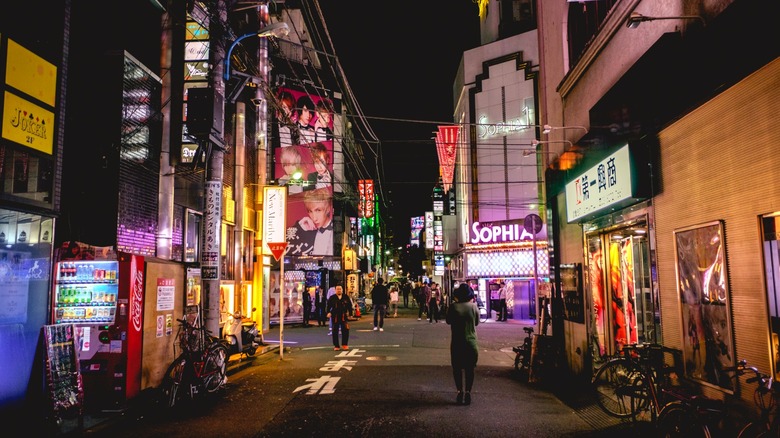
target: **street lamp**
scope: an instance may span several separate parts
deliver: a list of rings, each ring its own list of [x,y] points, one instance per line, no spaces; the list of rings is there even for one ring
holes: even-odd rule
[[[644,16],[643,14],[634,11],[630,15],[626,22],[626,27],[633,29],[638,27],[642,22],[649,21],[661,20],[678,19],[687,19],[700,20],[703,26],[706,24],[704,18],[700,16],[696,15],[670,16],[660,17],[656,17]]]
[[[289,35],[289,27],[286,22],[275,22],[277,23],[272,23],[256,32],[251,32],[238,37],[230,46],[224,59],[224,70],[223,75],[225,82],[230,79],[231,72],[230,65],[232,52],[238,43],[247,38],[254,36],[261,38],[266,37],[281,37]]]
[[[546,125],[543,125],[543,129],[542,133],[545,134],[549,134],[551,131],[556,130],[576,129],[580,129],[584,130],[586,135],[588,133],[588,129],[586,127],[582,126],[562,126],[560,127],[556,126],[552,126],[548,124],[544,124]]]

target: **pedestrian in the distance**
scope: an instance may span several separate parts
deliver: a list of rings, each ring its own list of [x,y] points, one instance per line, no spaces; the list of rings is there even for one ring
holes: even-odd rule
[[[389,292],[387,288],[384,284],[384,280],[378,277],[376,285],[372,288],[371,295],[374,312],[373,325],[374,323],[373,331],[383,331],[384,318],[389,301]]]
[[[303,327],[308,328],[310,324],[311,313],[312,307],[312,292],[314,291],[314,287],[311,287],[303,291],[302,296],[303,320]]]
[[[318,324],[318,326],[325,326],[327,321],[326,314],[326,309],[327,299],[326,292],[321,288],[323,287],[318,286],[315,291],[315,312]]]
[[[403,298],[404,308],[408,308],[409,302],[409,296],[412,289],[412,283],[408,281],[402,285],[402,292]]]
[[[397,317],[397,312],[399,301],[399,292],[397,284],[392,284],[389,290],[390,296],[390,309],[388,313],[392,313],[392,317]]]
[[[479,323],[479,312],[477,306],[473,301],[475,292],[465,283],[461,283],[452,295],[454,299],[446,315],[446,322],[451,326],[451,365],[457,391],[456,404],[471,405],[471,392],[473,385],[476,365],[478,360],[478,348],[475,328]]]
[[[332,326],[332,337],[334,350],[348,350],[349,332],[349,318],[352,314],[353,310],[352,301],[347,295],[343,293],[343,288],[340,284],[335,287],[335,294],[328,299],[327,308],[327,315],[331,322]],[[341,342],[339,342],[339,332],[341,332]]]
[[[328,320],[328,325],[329,329],[328,334],[330,336],[332,335],[333,327],[332,321],[327,315],[328,311],[327,308],[327,304],[332,296],[334,296],[336,292],[336,290],[335,286],[331,286],[328,290],[326,296],[326,317]]]
[[[426,283],[422,282],[418,289],[417,298],[419,307],[418,316],[418,321],[420,321],[422,316],[427,310],[428,303],[430,300],[430,296],[431,292],[430,288]]]
[[[429,323],[439,322],[439,307],[441,298],[441,294],[439,289],[437,283],[433,282],[430,288],[430,297],[428,303],[428,315]]]
[[[505,282],[501,281],[500,286],[498,293],[498,300],[499,304],[498,313],[498,317],[497,321],[507,322],[507,315],[508,311],[507,307],[506,294],[507,293],[506,288],[507,288]]]

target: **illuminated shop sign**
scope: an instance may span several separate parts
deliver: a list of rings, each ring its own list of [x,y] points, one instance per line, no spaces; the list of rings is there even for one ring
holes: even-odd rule
[[[434,228],[433,230],[434,215],[432,211],[424,212],[425,222],[425,249],[433,249],[434,245]]]
[[[633,197],[633,186],[629,146],[627,145],[607,157],[570,182],[566,184],[566,205],[568,222],[572,222],[585,216]]]
[[[521,218],[517,220],[489,222],[485,223],[473,222],[471,228],[470,243],[477,244],[508,243],[529,240],[533,240],[534,236],[524,229],[524,222]],[[543,232],[537,235],[537,240],[542,239],[546,239],[546,234],[543,229]],[[545,234],[544,238],[539,235]]]
[[[523,132],[535,127],[535,109],[533,96],[523,99],[521,113],[518,117],[510,119],[505,121],[491,122],[487,114],[483,114],[478,117],[477,134],[480,139],[483,139],[498,136],[505,136],[510,134]]]

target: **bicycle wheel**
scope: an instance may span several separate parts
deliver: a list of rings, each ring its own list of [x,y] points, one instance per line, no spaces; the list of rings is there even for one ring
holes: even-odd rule
[[[769,437],[773,436],[770,432],[769,425],[764,422],[760,422],[751,422],[744,426],[740,431],[737,436],[737,438],[758,438]]]
[[[664,406],[659,414],[657,425],[659,437],[668,438],[678,437],[685,438],[711,438],[708,426],[700,420],[701,419],[693,408],[681,402],[671,402]]]
[[[218,391],[227,381],[226,373],[227,363],[227,350],[223,344],[213,344],[209,349],[204,367],[204,386],[208,393],[212,393]]]
[[[641,371],[629,361],[624,359],[614,359],[604,364],[596,373],[592,382],[594,388],[597,403],[607,414],[619,418],[627,418],[632,416],[648,405],[648,400],[642,389],[643,384]]]
[[[485,323],[488,319],[489,317],[489,313],[484,306],[479,308],[480,316],[480,321],[481,323]]]
[[[186,359],[182,356],[180,356],[174,360],[168,368],[166,372],[161,386],[165,404],[168,408],[173,408],[179,400],[181,396],[180,388],[183,382],[183,378],[186,365]]]

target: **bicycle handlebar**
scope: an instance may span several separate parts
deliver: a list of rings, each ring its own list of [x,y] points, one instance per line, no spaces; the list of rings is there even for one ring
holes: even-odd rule
[[[737,366],[724,368],[724,372],[733,372],[737,377],[746,374],[753,374],[753,377],[746,379],[746,383],[752,383],[759,382],[759,387],[763,387],[767,389],[770,389],[772,385],[772,380],[770,376],[760,372],[755,366],[747,366],[747,360],[743,359],[738,362]]]

